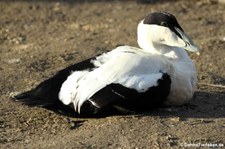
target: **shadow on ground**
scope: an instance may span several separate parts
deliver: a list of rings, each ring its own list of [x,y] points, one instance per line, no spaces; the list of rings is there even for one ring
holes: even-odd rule
[[[177,107],[173,107],[162,109],[157,110],[147,113],[144,114],[148,115],[155,115],[160,116],[171,117],[190,118],[224,118],[225,116],[225,92],[220,92],[210,93],[212,92],[198,91],[200,92],[196,92],[195,96],[191,102],[182,106]]]
[[[225,118],[225,92],[214,92],[214,93],[203,91],[199,91],[197,92],[196,92],[194,97],[191,101],[191,102],[181,106],[176,106],[163,108],[155,109],[150,111],[131,113],[133,114],[121,114],[115,111],[101,115],[96,116],[92,117],[88,116],[79,116],[79,115],[75,113],[73,109],[70,109],[66,106],[62,106],[67,110],[63,111],[57,111],[53,108],[51,107],[47,107],[45,108],[56,113],[60,115],[63,115],[68,117],[85,118],[104,118],[110,116],[118,116],[123,115],[139,117],[146,116],[151,116],[170,117],[191,118]]]

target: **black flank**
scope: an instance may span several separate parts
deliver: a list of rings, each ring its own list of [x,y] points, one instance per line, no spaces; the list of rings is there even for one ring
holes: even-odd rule
[[[111,111],[113,109],[115,109],[123,113],[129,111],[141,111],[162,106],[168,95],[169,95],[171,82],[170,76],[168,74],[164,73],[161,79],[158,80],[158,85],[156,86],[150,87],[146,92],[140,93],[134,89],[127,88],[120,84],[113,84],[107,85],[107,86],[96,93],[89,99],[94,102],[99,108],[95,107],[97,106],[92,105],[90,101],[86,101],[81,108],[81,114],[85,114],[88,115],[103,113]]]

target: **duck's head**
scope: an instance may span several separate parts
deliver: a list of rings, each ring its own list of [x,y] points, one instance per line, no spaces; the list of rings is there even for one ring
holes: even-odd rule
[[[151,13],[144,18],[139,24],[138,27],[138,43],[140,47],[146,50],[150,50],[153,48],[158,49],[156,48],[162,46],[171,47],[177,47],[185,49],[188,51],[194,52],[198,54],[199,56],[199,50],[200,50],[183,30],[179,24],[178,23],[176,19],[172,14],[165,12],[153,12],[155,13]]]

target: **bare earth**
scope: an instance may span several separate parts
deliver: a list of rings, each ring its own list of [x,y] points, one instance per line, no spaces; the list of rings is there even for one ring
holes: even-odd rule
[[[0,148],[136,148],[178,148],[198,146],[206,147],[211,145],[225,146],[225,88],[217,86],[211,86],[207,84],[225,85],[225,4],[212,0],[161,0],[146,4],[122,0],[112,1],[83,1],[19,1],[15,2],[5,1],[0,1],[0,125]],[[196,65],[199,83],[197,87],[195,96],[189,104],[179,107],[174,107],[150,111],[133,115],[116,115],[99,118],[79,118],[60,115],[43,108],[31,108],[12,101],[11,96],[16,93],[28,90],[49,77],[62,68],[108,50],[112,49],[118,45],[125,44],[137,47],[136,38],[136,25],[149,11],[169,11],[175,15],[184,29],[202,50],[200,57],[191,53],[191,57]]]

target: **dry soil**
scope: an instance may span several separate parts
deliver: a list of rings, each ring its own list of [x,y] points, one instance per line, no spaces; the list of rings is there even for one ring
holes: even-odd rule
[[[0,148],[136,148],[178,148],[216,145],[225,146],[225,88],[221,86],[210,85],[225,85],[225,6],[222,0],[145,0],[134,1],[114,0],[93,1],[89,0],[59,1],[36,1],[22,0],[20,1],[0,1],[0,117]],[[153,11],[168,11],[175,15],[184,29],[202,50],[200,56],[189,53],[195,64],[198,74],[198,83],[193,100],[187,105],[149,111],[132,115],[115,115],[98,118],[82,118],[60,115],[43,108],[31,108],[12,101],[11,96],[16,93],[28,90],[51,76],[64,67],[105,51],[112,49],[118,45],[125,44],[137,47],[136,38],[136,27],[139,21],[147,14]]]

